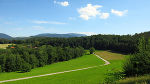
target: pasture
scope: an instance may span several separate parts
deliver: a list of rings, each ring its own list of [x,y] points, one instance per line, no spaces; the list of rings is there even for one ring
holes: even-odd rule
[[[96,51],[96,54],[102,57],[107,60],[111,63],[110,65],[102,66],[97,67],[85,70],[78,71],[65,73],[48,76],[41,77],[28,79],[24,80],[15,81],[11,82],[6,82],[6,84],[34,84],[32,83],[39,84],[101,84],[105,79],[108,75],[106,74],[122,70],[122,63],[124,59],[125,55],[111,52],[109,51]],[[44,74],[58,72],[67,70],[78,69],[93,66],[102,65],[105,63],[94,55],[86,55],[79,58],[68,61],[56,63],[51,65],[48,65],[44,67],[34,69],[30,72],[26,73],[16,73],[18,72],[4,73],[0,74],[0,81],[5,80],[18,78],[34,76]],[[114,57],[111,57],[112,56]]]

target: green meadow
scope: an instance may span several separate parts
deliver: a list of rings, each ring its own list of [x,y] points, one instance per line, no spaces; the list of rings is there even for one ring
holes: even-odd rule
[[[31,72],[21,73],[14,72],[6,73],[0,73],[0,81],[5,80],[17,78],[26,77],[39,75],[53,73],[55,72],[59,72],[69,70],[78,69],[92,66],[104,64],[104,62],[96,57],[97,56],[91,55],[84,55],[86,56],[79,57],[79,58],[68,61],[60,62],[54,64],[48,65],[47,66],[33,69],[32,70]]]
[[[123,60],[124,62],[125,55],[111,52],[109,51],[96,51],[96,54],[101,56],[107,60],[111,63],[110,65],[102,66],[97,67],[85,70],[78,71],[65,73],[48,76],[41,77],[28,79],[16,81],[10,82],[6,82],[6,84],[34,84],[32,83],[39,84],[101,84],[105,79],[108,75],[106,74],[122,70]],[[68,61],[56,63],[51,65],[48,65],[44,67],[34,69],[30,72],[26,73],[16,73],[18,72],[4,73],[0,74],[1,81],[4,80],[12,79],[17,78],[27,77],[32,76],[45,74],[57,72],[68,70],[77,69],[93,66],[98,65],[102,65],[105,63],[94,55],[86,55],[79,58]],[[110,55],[114,57],[110,59],[109,57]]]

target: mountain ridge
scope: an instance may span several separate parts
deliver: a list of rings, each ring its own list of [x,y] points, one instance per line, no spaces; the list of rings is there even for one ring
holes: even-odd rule
[[[77,37],[87,36],[88,35],[82,34],[74,33],[60,34],[52,33],[54,34],[50,33],[42,33],[44,34],[39,34],[31,37],[55,37],[64,38]]]
[[[0,33],[0,38],[5,39],[11,39],[14,38],[6,34],[2,33]]]
[[[6,34],[2,33],[0,33],[0,38],[7,39],[14,39],[18,40],[19,39],[23,39],[35,37],[49,37],[62,38],[66,38],[77,37],[88,36],[84,34],[72,33],[60,34],[54,33],[43,33],[32,36],[26,37],[12,37]]]

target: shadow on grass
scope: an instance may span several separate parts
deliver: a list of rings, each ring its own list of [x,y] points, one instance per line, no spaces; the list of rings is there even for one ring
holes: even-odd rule
[[[112,53],[117,53],[125,55],[128,55],[128,53],[118,51],[110,50],[106,50]]]

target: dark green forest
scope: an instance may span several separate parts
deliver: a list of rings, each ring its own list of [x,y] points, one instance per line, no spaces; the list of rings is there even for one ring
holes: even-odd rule
[[[150,39],[146,40],[145,39],[144,37],[141,37],[139,40],[137,48],[138,48],[138,52],[137,50],[136,53],[132,54],[125,64],[123,68],[124,68],[124,71],[125,75],[129,77],[130,76],[138,76],[146,74],[150,74]]]
[[[7,40],[9,41],[4,40],[0,40],[0,43],[6,43],[23,44],[33,44],[31,45],[36,46],[38,47],[44,45],[58,46],[63,47],[68,47],[68,46],[72,48],[77,47],[83,47],[84,49],[88,49],[92,47],[93,47],[98,50],[112,50],[120,52],[129,53],[133,53],[138,49],[136,48],[138,41],[138,36],[124,35],[93,35],[95,36],[82,37],[66,38],[50,38],[38,37],[37,39],[37,37],[24,40]]]
[[[84,53],[84,49],[80,47],[73,48],[67,47],[62,48],[60,47],[53,47],[49,45],[43,45],[39,47],[35,47],[28,45],[14,45],[16,46],[11,46],[6,49],[1,49],[0,52],[0,68],[1,72],[12,72],[17,71],[24,72],[28,72],[32,69],[38,67],[43,67],[44,65],[48,65],[54,63],[62,61],[66,61],[72,59],[82,56]]]

